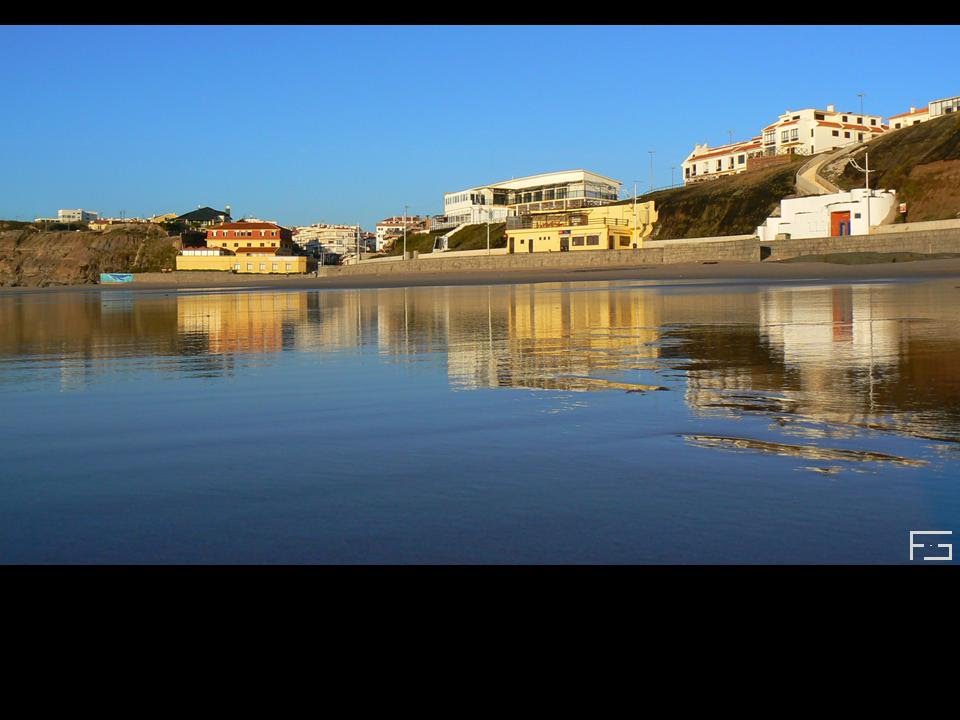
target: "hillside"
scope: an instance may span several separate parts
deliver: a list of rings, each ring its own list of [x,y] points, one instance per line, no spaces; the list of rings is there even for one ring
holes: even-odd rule
[[[452,235],[449,240],[449,250],[472,250],[487,249],[487,224],[470,224]],[[414,234],[408,234],[406,242],[407,252],[417,251],[421,254],[431,253],[436,239],[450,230],[439,230],[428,233]],[[490,223],[490,248],[502,248],[506,246],[505,223]],[[403,243],[400,239],[387,254],[400,256],[403,251]]]
[[[0,286],[41,287],[55,285],[85,284],[96,282],[101,272],[155,272],[175,266],[177,237],[168,237],[163,230],[155,226],[125,226],[104,232],[78,231],[64,231],[44,232],[30,224],[11,227],[4,220],[5,229],[0,229]]]
[[[637,197],[638,202],[655,201],[659,218],[649,239],[660,240],[750,234],[778,207],[781,199],[795,194],[795,178],[797,170],[809,157],[799,156],[788,164],[692,184],[687,186],[658,191]],[[630,204],[633,200],[625,200],[614,204]]]
[[[960,218],[960,115],[947,115],[926,122],[888,133],[873,141],[853,156],[856,162],[863,168],[865,152],[869,152],[871,173],[871,188],[896,190],[900,201],[908,204],[908,221],[922,221]],[[823,169],[820,174],[844,189],[864,187],[864,174],[850,166],[841,162]]]

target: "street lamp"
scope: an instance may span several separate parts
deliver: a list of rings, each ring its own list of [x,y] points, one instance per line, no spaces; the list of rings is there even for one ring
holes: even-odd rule
[[[858,93],[858,95],[860,99],[860,111],[861,117],[863,114],[863,101],[864,93],[860,92],[862,93]]]
[[[403,226],[403,260],[407,260],[406,241],[406,228],[407,224],[406,219],[408,205],[404,205]]]
[[[654,156],[655,150],[649,150],[650,158],[650,181],[649,179],[650,187],[650,192],[653,192],[653,177],[654,173],[653,166]]]

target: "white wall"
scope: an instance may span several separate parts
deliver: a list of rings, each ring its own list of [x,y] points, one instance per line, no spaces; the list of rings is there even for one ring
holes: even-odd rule
[[[762,242],[774,241],[778,234],[788,232],[792,238],[830,237],[831,233],[831,212],[851,211],[851,234],[856,235],[870,234],[867,219],[868,190],[860,188],[845,192],[809,197],[781,200],[781,218],[770,217],[757,230],[757,234]],[[878,225],[887,215],[896,203],[896,191],[873,190],[869,202],[870,225]]]

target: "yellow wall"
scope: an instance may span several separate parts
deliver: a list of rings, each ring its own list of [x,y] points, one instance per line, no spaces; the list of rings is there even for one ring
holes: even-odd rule
[[[268,274],[272,273],[287,274],[307,273],[307,258],[302,256],[190,256],[178,255],[176,259],[177,270],[207,270],[230,271],[239,265],[238,273]],[[265,269],[260,269],[263,264]]]
[[[512,253],[530,252],[530,241],[533,240],[533,252],[561,252],[561,238],[569,238],[569,251],[602,250],[611,249],[610,240],[612,236],[614,250],[625,250],[642,247],[644,238],[649,236],[658,217],[653,200],[636,205],[636,228],[634,232],[634,204],[588,208],[575,212],[587,214],[588,223],[584,225],[508,230],[508,250],[512,246]],[[599,241],[597,245],[587,245],[587,236],[597,236]],[[605,219],[620,221],[623,225],[605,225]],[[574,238],[584,237],[584,245],[575,245]]]

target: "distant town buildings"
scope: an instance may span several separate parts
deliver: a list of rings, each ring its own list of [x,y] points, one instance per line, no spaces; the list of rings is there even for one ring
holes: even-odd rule
[[[349,225],[316,223],[309,226],[301,226],[296,228],[293,237],[294,242],[306,251],[315,255],[330,253],[340,255],[356,252],[358,235],[361,231],[358,225]]]
[[[706,144],[697,144],[682,165],[685,184],[743,172],[752,167],[750,161],[764,156],[760,135],[748,140],[711,148]]]
[[[427,232],[431,226],[431,218],[416,216],[395,216],[386,218],[377,223],[375,237],[375,251],[379,252],[396,239],[402,237],[405,227],[408,234],[416,232]]]

